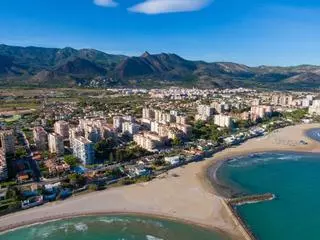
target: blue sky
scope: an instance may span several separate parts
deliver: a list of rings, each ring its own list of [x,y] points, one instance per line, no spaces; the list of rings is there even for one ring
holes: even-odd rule
[[[231,61],[251,65],[277,65],[320,64],[320,1],[311,0],[176,0],[0,0],[0,42],[11,45],[56,47],[95,48],[110,53],[119,53],[129,55],[140,55],[146,50],[152,53],[167,52],[176,53],[187,59],[213,61]]]

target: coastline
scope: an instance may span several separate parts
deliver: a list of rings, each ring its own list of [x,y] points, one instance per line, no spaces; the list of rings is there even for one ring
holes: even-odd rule
[[[242,157],[255,154],[270,152],[290,153],[294,152],[307,153],[320,153],[320,142],[307,134],[311,129],[320,128],[320,124],[305,124],[303,125],[296,125],[277,130],[269,135],[254,139],[252,139],[242,145],[238,146],[235,148],[227,149],[215,155],[213,163],[207,165],[203,170],[208,180],[203,183],[207,185],[210,184],[216,195],[221,196],[221,200],[228,212],[231,218],[238,227],[239,230],[242,234],[244,240],[252,240],[256,239],[254,235],[239,215],[233,205],[229,203],[228,199],[246,195],[245,193],[237,191],[218,179],[217,172],[224,163],[238,157]],[[290,144],[280,145],[278,137],[290,139]],[[302,140],[308,143],[307,145],[297,143]],[[294,133],[294,134],[289,137],[288,138],[289,133]],[[276,140],[272,137],[276,137]]]
[[[248,140],[248,141],[238,146],[233,147],[217,153],[211,158],[212,162],[207,164],[204,168],[205,174],[209,181],[205,182],[206,186],[209,183],[215,194],[224,198],[229,198],[239,196],[239,192],[235,192],[217,178],[217,170],[227,161],[234,159],[234,158],[247,156],[253,154],[257,154],[269,152],[275,152],[284,153],[288,152],[315,153],[320,153],[320,143],[306,134],[312,129],[320,128],[320,124],[302,124],[300,125],[291,126],[276,130],[268,135]],[[300,140],[307,142],[307,145],[299,144]],[[281,144],[280,142],[285,141],[288,140],[288,144]]]
[[[71,198],[61,202],[50,203],[43,206],[14,213],[0,217],[0,232],[23,226],[79,216],[106,215],[124,215],[147,216],[187,223],[210,229],[228,236],[232,239],[249,239],[244,236],[243,227],[239,221],[238,217],[225,206],[225,200],[219,192],[217,186],[213,185],[208,176],[208,169],[212,167],[217,169],[225,160],[252,153],[258,153],[271,151],[320,152],[320,143],[305,136],[306,131],[313,128],[320,128],[320,124],[305,124],[283,128],[262,137],[249,140],[241,145],[218,152],[212,157],[201,162],[191,163],[185,166],[171,170],[151,182],[122,187]],[[308,142],[307,146],[298,143],[302,140]]]

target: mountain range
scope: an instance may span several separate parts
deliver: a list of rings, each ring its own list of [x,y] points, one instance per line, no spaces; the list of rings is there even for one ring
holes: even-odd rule
[[[216,62],[210,63],[203,61],[193,61],[187,60],[175,54],[150,54],[146,52],[138,57],[132,57],[121,55],[108,54],[94,49],[83,49],[77,50],[69,47],[65,48],[17,47],[0,44],[0,86],[62,87],[82,86],[87,87],[155,87],[176,86],[208,88],[213,87],[249,87],[283,89],[314,89],[320,87],[320,66],[306,65],[287,67],[267,66],[251,67],[241,64],[229,62]]]

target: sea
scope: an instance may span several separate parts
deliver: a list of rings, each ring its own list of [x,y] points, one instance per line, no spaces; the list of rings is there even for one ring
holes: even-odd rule
[[[239,195],[250,194],[256,194],[273,193],[277,196],[275,200],[238,206],[236,207],[236,211],[248,227],[258,239],[265,240],[320,240],[320,234],[320,154],[289,152],[265,152],[235,158],[225,162],[217,171],[217,178]],[[316,140],[320,140],[320,129],[315,129],[306,133]]]
[[[199,227],[178,222],[154,218],[137,216],[127,216],[119,215],[117,216],[102,216],[80,217],[65,220],[61,220],[34,225],[7,232],[4,234],[0,235],[1,240],[66,240],[163,240],[192,240],[196,239],[207,240],[225,240],[230,239],[219,233]]]

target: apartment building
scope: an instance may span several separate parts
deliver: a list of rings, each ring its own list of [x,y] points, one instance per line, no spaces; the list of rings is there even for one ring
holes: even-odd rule
[[[62,136],[56,133],[50,133],[48,136],[48,141],[49,151],[50,153],[54,153],[58,156],[63,156],[64,152],[64,145],[63,140],[64,140]]]
[[[5,154],[14,154],[15,152],[15,139],[13,130],[3,130],[5,131],[0,131],[0,148],[4,153]]]
[[[219,114],[221,115],[215,115],[214,117],[214,121],[215,125],[217,125],[221,127],[225,127],[230,128],[232,125],[232,120],[230,116]]]
[[[127,134],[131,136],[139,132],[140,128],[140,125],[136,124],[137,123],[128,122],[124,122],[122,125],[122,133]]]
[[[64,138],[62,139],[68,139],[69,137],[69,124],[65,121],[57,121],[56,123],[55,121],[54,128],[54,132],[58,134]]]
[[[41,151],[43,151],[47,150],[48,146],[48,134],[44,129],[43,127],[35,127],[33,130],[33,139],[37,149]]]
[[[89,140],[85,138],[80,136],[81,137],[76,137],[73,142],[73,155],[77,157],[83,164],[88,165],[94,164],[95,159],[94,144]]]

